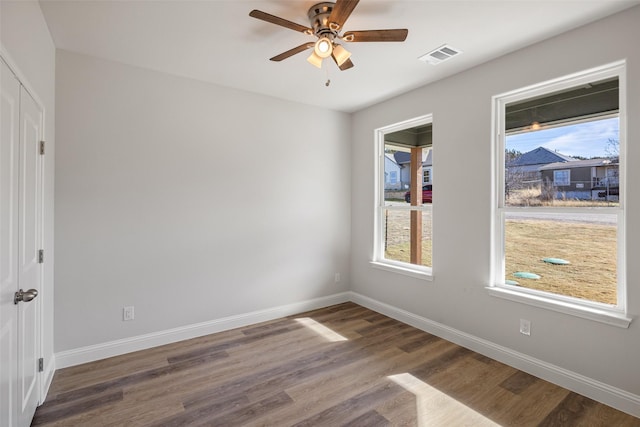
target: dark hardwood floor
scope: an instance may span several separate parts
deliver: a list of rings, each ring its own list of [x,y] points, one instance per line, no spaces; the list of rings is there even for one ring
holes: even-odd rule
[[[640,426],[640,420],[609,407],[352,303],[346,303],[315,311],[60,370],[55,375],[47,400],[36,412],[34,426],[410,426]]]

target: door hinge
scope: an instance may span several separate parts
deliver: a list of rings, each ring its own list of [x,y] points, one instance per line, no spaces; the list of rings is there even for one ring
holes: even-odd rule
[[[41,141],[40,142],[40,148],[39,146],[40,155],[44,155],[45,153],[45,141],[43,140]]]
[[[39,358],[38,363],[38,372],[43,372],[44,370],[44,360],[43,358]]]
[[[44,263],[44,249],[43,251],[42,249],[38,251],[38,263]]]

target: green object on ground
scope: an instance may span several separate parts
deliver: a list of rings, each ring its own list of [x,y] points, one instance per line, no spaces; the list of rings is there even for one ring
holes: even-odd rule
[[[558,265],[565,265],[570,264],[570,262],[566,260],[558,258],[543,258],[543,261],[547,263]]]
[[[505,280],[505,284],[509,285],[513,285],[515,286],[519,285],[519,282],[518,282],[514,280]]]
[[[517,273],[513,273],[513,276],[520,278],[522,278],[536,280],[540,279],[540,276],[534,273],[526,272],[515,272]]]

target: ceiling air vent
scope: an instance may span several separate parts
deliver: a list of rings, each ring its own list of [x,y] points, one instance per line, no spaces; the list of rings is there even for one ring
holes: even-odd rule
[[[448,45],[444,45],[418,58],[420,60],[430,64],[435,65],[452,58],[462,53],[460,50]]]

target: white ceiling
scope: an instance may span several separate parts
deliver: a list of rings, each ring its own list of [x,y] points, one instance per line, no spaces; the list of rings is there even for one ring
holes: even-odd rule
[[[640,0],[488,0],[458,1],[410,0],[398,1],[362,0],[344,26],[345,30],[408,28],[409,34],[405,43],[353,43],[344,45],[351,51],[355,68],[341,72],[332,61],[325,61],[322,71],[306,62],[307,53],[300,53],[281,62],[268,61],[270,57],[313,39],[295,31],[249,17],[249,11],[256,9],[308,26],[307,9],[318,1],[178,0],[169,1],[137,0],[102,1],[98,0],[69,1],[40,0],[43,12],[57,48],[90,55],[163,72],[339,111],[352,112],[412,89],[456,73],[523,47],[638,4]],[[446,43],[464,52],[450,61],[433,66],[417,60],[420,56]],[[326,88],[327,72],[332,84]]]

